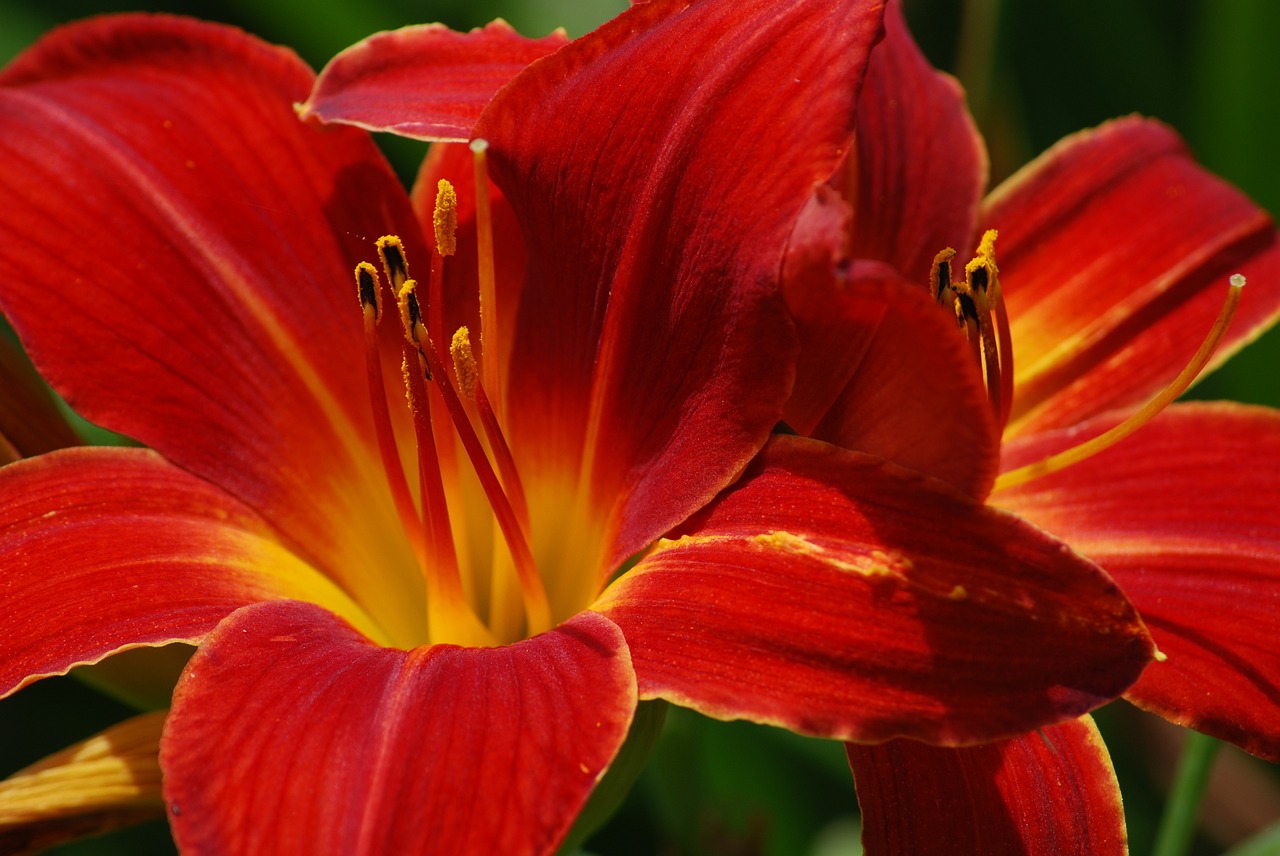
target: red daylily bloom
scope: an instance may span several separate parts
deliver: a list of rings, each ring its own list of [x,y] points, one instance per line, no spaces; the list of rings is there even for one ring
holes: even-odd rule
[[[1075,448],[1134,415],[1178,375],[1212,328],[1234,272],[1253,280],[1210,365],[1218,364],[1280,317],[1280,292],[1273,287],[1280,246],[1271,218],[1233,189],[1198,168],[1172,132],[1155,122],[1129,117],[1067,139],[981,200],[985,155],[955,82],[931,69],[911,40],[895,3],[886,15],[886,38],[874,51],[859,107],[857,145],[835,186],[857,188],[848,202],[826,187],[811,200],[789,253],[786,291],[804,343],[797,386],[785,418],[799,432],[888,458],[1040,525],[1104,567],[1135,601],[1163,655],[1124,696],[1141,707],[1275,761],[1280,753],[1280,512],[1271,500],[1280,487],[1280,412],[1228,403],[1173,405],[1129,439],[1041,475],[1021,468]],[[847,748],[862,802],[868,853],[949,852],[1124,853],[1123,819],[1105,748],[1086,721],[982,748],[946,749],[899,743]],[[961,294],[965,275],[990,308],[972,304],[963,317],[972,334],[957,334],[952,303],[938,308],[925,283],[948,282]],[[987,229],[998,229],[994,252],[986,239],[968,270],[952,274],[942,248],[974,246]]]
[[[1074,718],[1126,689],[1153,655],[1148,632],[1106,574],[1037,529],[885,459],[803,438],[770,436],[791,391],[798,343],[777,285],[786,245],[805,202],[843,157],[883,9],[873,1],[650,1],[570,45],[522,40],[501,26],[462,36],[429,26],[374,38],[341,58],[316,82],[295,56],[226,28],[146,15],[103,19],[55,32],[0,74],[0,302],[41,372],[82,414],[151,448],[53,451],[0,469],[0,575],[7,611],[0,647],[3,692],[132,649],[184,642],[200,646],[178,682],[159,748],[168,816],[180,848],[207,851],[552,852],[622,745],[639,699],[665,699],[723,718],[747,718],[821,736],[868,742],[902,735],[944,745],[983,743]],[[472,196],[469,151],[435,148],[410,202],[362,130],[321,126],[311,116],[489,142],[490,198]],[[426,272],[405,337],[379,315],[372,267],[351,273],[388,233],[403,236],[386,269],[407,308],[409,288],[398,254]],[[451,227],[423,234],[439,177],[457,183],[457,256],[447,256]],[[453,57],[431,100],[404,97],[440,50]],[[412,412],[377,377],[404,354]],[[475,356],[447,344],[464,325]]]

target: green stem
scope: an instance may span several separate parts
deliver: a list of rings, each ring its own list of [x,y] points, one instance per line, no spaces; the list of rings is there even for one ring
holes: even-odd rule
[[[1214,761],[1221,744],[1218,740],[1190,730],[1180,759],[1174,783],[1161,821],[1152,856],[1186,856],[1195,835],[1200,804]]]

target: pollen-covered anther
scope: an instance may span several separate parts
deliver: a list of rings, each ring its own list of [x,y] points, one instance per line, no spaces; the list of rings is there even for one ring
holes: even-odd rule
[[[357,285],[358,297],[365,314],[370,321],[375,324],[380,320],[382,312],[381,291],[376,269],[367,262],[360,262],[354,272]]]
[[[384,272],[392,288],[398,292],[409,278],[407,261],[402,241],[397,235],[386,235],[379,238],[376,243],[377,249],[383,266]]]
[[[963,280],[953,280],[951,261],[957,253],[949,247],[936,254],[930,270],[930,294],[939,304],[950,308],[969,341],[973,360],[983,375],[992,407],[1002,427],[1007,421],[1012,402],[1013,380],[1012,348],[1008,322],[1000,289],[994,247],[998,232],[992,228],[984,233],[974,257],[965,266]]]
[[[451,340],[450,350],[459,391],[462,396],[469,400],[475,400],[478,377],[477,363],[472,351],[469,333],[467,326],[461,326],[455,332]]]
[[[437,250],[441,256],[452,256],[456,253],[457,197],[455,189],[448,180],[439,179],[435,207],[433,213],[433,224]]]

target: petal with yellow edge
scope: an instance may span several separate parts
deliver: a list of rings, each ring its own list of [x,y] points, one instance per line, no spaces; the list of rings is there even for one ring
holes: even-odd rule
[[[438,24],[416,25],[376,34],[340,52],[323,69],[310,96],[300,108],[300,115],[423,140],[464,141],[470,139],[472,127],[496,91],[532,62],[569,42],[562,29],[540,39],[524,38],[501,19],[463,34]]]
[[[1165,659],[1148,667],[1125,698],[1174,722],[1238,744],[1251,753],[1272,760],[1280,759],[1280,622],[1280,474],[1280,412],[1234,404],[1175,404],[1143,428],[1140,434],[1061,471],[994,494],[990,500],[1061,536],[1108,571],[1139,609]],[[1051,432],[1008,444],[1010,466],[1024,459],[1036,460],[1119,421],[1115,414],[1096,419],[1075,431]]]
[[[847,752],[856,783],[863,824],[863,845],[867,856],[945,856],[962,853],[1050,856],[1126,856],[1128,849],[1121,795],[1107,749],[1091,718],[1087,716],[999,743],[950,750],[901,739],[874,746],[848,745]]]
[[[6,853],[37,852],[67,840],[97,834],[164,814],[158,753],[165,711],[141,714],[82,742],[50,756],[0,782],[0,850]]]
[[[1157,122],[1127,117],[1066,138],[996,189],[984,203],[982,221],[1000,230],[998,245],[1000,276],[1010,322],[1017,374],[1009,433],[1018,434],[1069,426],[1105,411],[1142,404],[1165,385],[1182,369],[1218,313],[1228,276],[1237,273],[1265,284],[1280,265],[1280,243],[1270,217],[1233,188],[1197,166],[1177,134]],[[1280,318],[1280,289],[1266,287],[1248,291],[1210,367],[1221,362]]]
[[[127,648],[199,641],[222,619],[241,606],[261,600],[301,598],[323,605],[377,638],[386,636],[342,590],[280,543],[261,517],[222,491],[170,465],[152,451],[80,448],[55,452],[6,466],[0,473],[0,598],[6,605],[5,632],[0,635],[0,694],[6,695],[40,677],[61,674]]]
[[[661,697],[721,719],[745,718],[819,736],[866,742],[906,736],[941,744],[963,744],[1000,738],[1083,713],[1125,690],[1152,657],[1151,641],[1134,610],[1107,575],[1048,535],[883,461],[802,438],[780,437],[771,442],[739,483],[656,548],[612,586],[593,607],[617,622],[627,637],[643,698]]]
[[[307,603],[267,603],[244,608],[218,627],[193,658],[177,688],[161,751],[166,803],[178,847],[194,852],[288,854],[305,841],[310,852],[340,854],[422,853],[553,853],[625,738],[636,704],[635,681],[621,632],[606,618],[585,612],[547,633],[511,646],[480,650],[440,645],[405,651],[377,647],[327,612]]]
[[[154,448],[177,465],[220,486],[267,518],[280,533],[359,597],[393,633],[412,645],[421,615],[421,587],[403,569],[414,560],[394,517],[369,416],[361,331],[351,272],[373,238],[399,227],[420,247],[408,198],[367,134],[299,121],[291,106],[309,91],[313,75],[291,52],[265,44],[236,29],[170,17],[134,15],[95,19],[56,30],[0,73],[0,226],[7,248],[0,256],[0,304],[42,374],[84,417]]]

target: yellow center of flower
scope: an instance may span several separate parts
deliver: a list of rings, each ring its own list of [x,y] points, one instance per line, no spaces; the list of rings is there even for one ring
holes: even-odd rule
[[[534,526],[525,489],[503,427],[496,359],[482,358],[496,337],[494,271],[483,141],[472,145],[477,167],[477,224],[479,251],[480,337],[475,341],[466,325],[446,332],[442,302],[444,261],[456,251],[457,196],[450,182],[440,181],[433,220],[436,248],[425,288],[411,276],[404,246],[399,237],[387,235],[376,241],[382,271],[396,300],[402,334],[399,347],[409,420],[400,415],[398,432],[383,381],[382,358],[376,327],[384,313],[379,274],[374,265],[362,261],[354,272],[363,311],[370,397],[382,461],[400,521],[412,545],[427,587],[427,641],[482,646],[503,644],[540,633],[589,602],[597,586],[591,561],[599,554],[587,543],[577,567],[565,572],[565,549],[556,541],[559,531],[544,532],[543,555],[563,589],[555,615],[531,545]],[[555,489],[542,486],[543,506],[556,502]],[[587,529],[574,517],[564,526]],[[416,469],[417,485],[405,474]]]
[[[975,361],[984,376],[990,402],[1001,427],[1007,424],[1013,396],[1013,352],[1009,324],[1000,290],[994,252],[997,230],[989,230],[984,233],[975,257],[966,265],[964,282],[954,282],[950,262],[957,253],[948,247],[936,255],[930,273],[930,293],[940,304],[951,309],[970,343]],[[1204,341],[1186,366],[1172,382],[1127,419],[1092,439],[1043,459],[1000,474],[995,482],[994,490],[1017,486],[1084,460],[1133,434],[1187,390],[1208,363],[1229,327],[1246,281],[1242,274],[1230,276],[1228,293],[1221,310]]]

